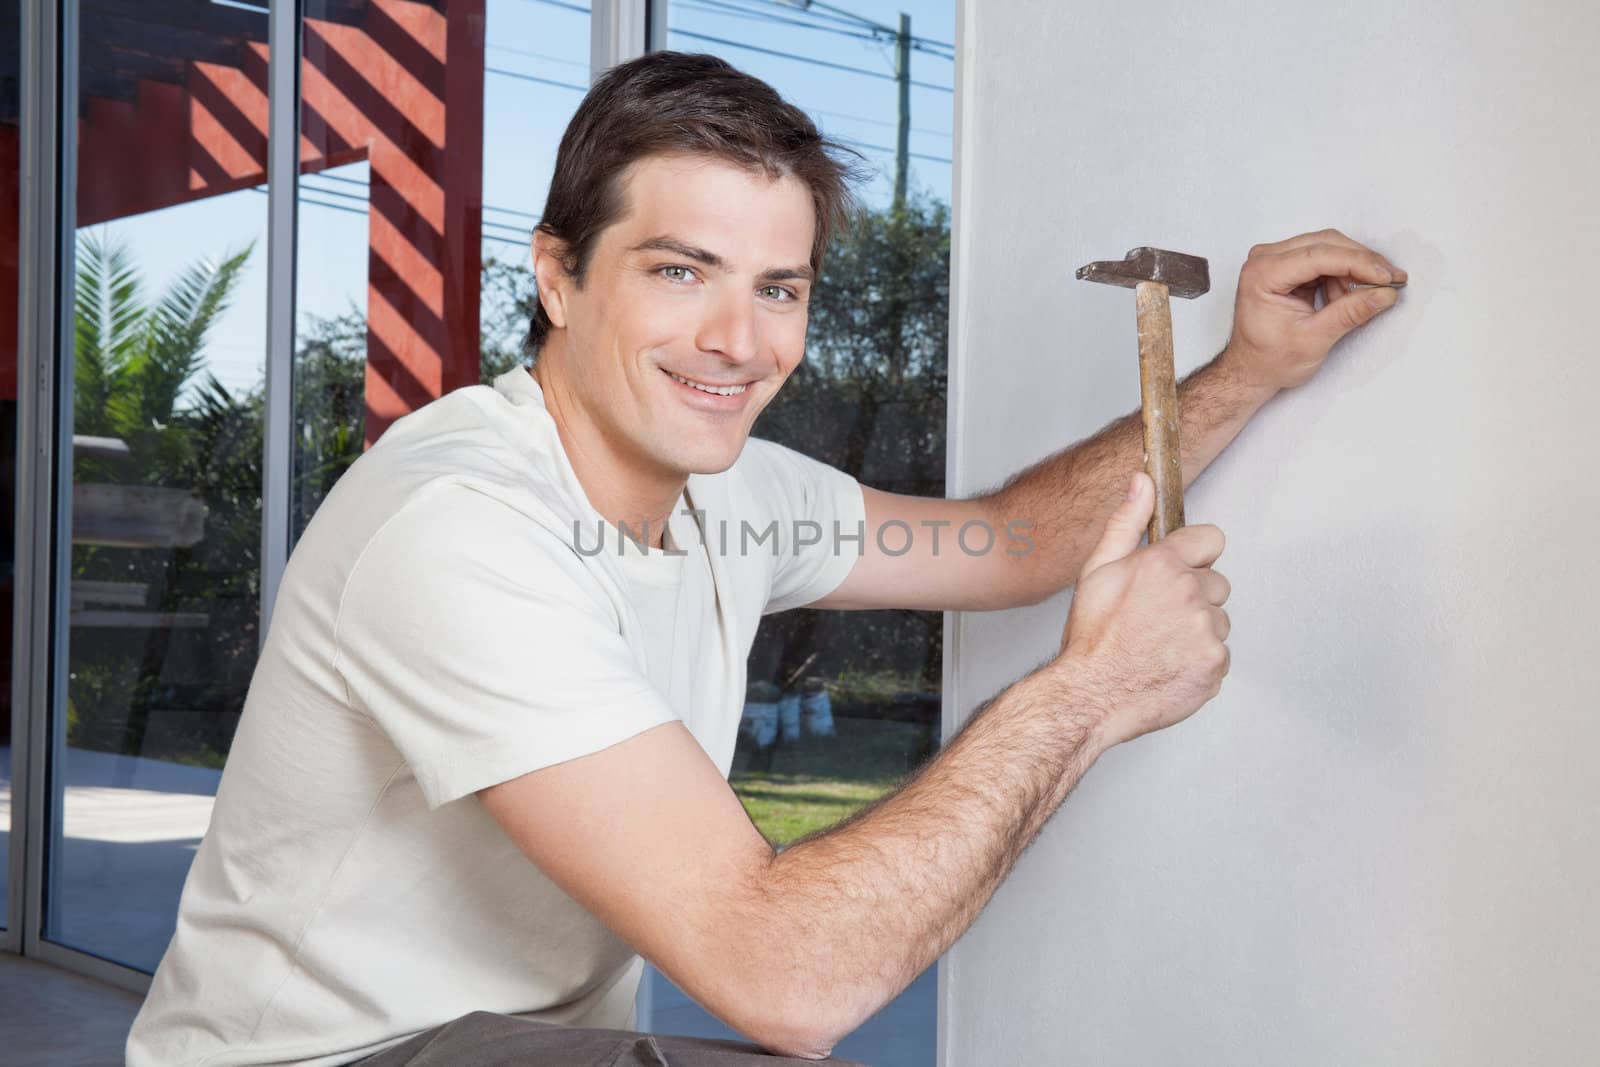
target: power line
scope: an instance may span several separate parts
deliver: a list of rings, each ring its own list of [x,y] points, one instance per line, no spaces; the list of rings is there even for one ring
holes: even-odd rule
[[[499,68],[486,67],[486,72],[521,80],[554,86],[582,92],[588,92],[586,87]],[[852,114],[813,108],[805,108],[813,114],[824,115],[892,128],[897,124]],[[912,131],[948,139],[952,136],[950,132],[913,126]],[[893,80],[890,75],[877,75],[873,72],[867,71],[867,73]],[[492,209],[485,204],[486,211]]]
[[[534,222],[538,222],[542,217],[537,214],[523,211],[484,204],[483,210],[527,219]]]
[[[736,17],[798,27],[872,43],[895,40],[895,34],[885,31],[860,31],[803,21],[733,5],[720,0],[678,0],[678,8],[723,17]],[[910,40],[912,48],[931,56],[954,62],[955,57],[930,46],[940,43],[913,36]]]
[[[882,25],[871,19],[840,8],[833,8],[840,14],[809,7],[800,10],[811,18],[848,26],[870,25],[880,27],[888,32],[889,36],[895,35],[893,29]],[[781,7],[793,11],[792,5],[781,0],[748,0],[749,3],[758,3],[767,7]],[[917,37],[912,39],[952,49],[955,49],[952,43],[930,38]],[[729,0],[720,0],[725,3]]]
[[[763,11],[754,10],[722,0],[676,0],[674,5],[677,10],[694,10],[783,24],[865,40],[875,40],[874,33],[852,29],[847,30]]]
[[[363,217],[368,215],[367,209],[319,200],[302,192],[297,195],[297,202]],[[484,240],[491,240],[521,248],[527,245],[526,236],[510,237],[485,230],[480,234]],[[308,186],[311,191],[323,196],[330,196],[367,203],[366,198],[334,190]],[[514,227],[484,219],[484,226],[494,226],[520,233]],[[252,186],[251,191],[267,196],[267,189]]]
[[[486,68],[487,72],[513,78],[585,92],[586,88],[579,86],[498,68]],[[877,120],[857,115],[815,108],[806,108],[810,113],[861,122],[874,125],[894,128],[897,124],[881,120]],[[928,128],[912,127],[912,131],[948,139],[953,135],[949,132]],[[492,208],[485,204],[485,210],[506,210]],[[892,81],[892,76],[883,75],[888,78]]]
[[[866,26],[868,38],[894,40],[897,35],[894,29],[853,13],[843,17],[813,8],[796,9],[778,0],[746,0],[764,11],[728,0],[694,0],[698,3],[711,5],[733,12],[747,13],[753,17],[788,23],[822,31],[839,33],[846,36],[858,36],[859,29]],[[923,45],[954,50],[953,43],[914,35],[910,38],[914,45]],[[830,25],[814,22],[796,21],[793,16],[803,15]],[[780,6],[793,15],[789,16],[773,13],[771,8]],[[837,27],[852,27],[848,31]],[[678,0],[681,7],[686,0]]]
[[[848,146],[886,153],[890,155],[897,155],[897,149],[843,137],[834,137],[833,139]],[[908,152],[909,157],[946,164],[953,164],[953,160],[949,158],[914,152]]]
[[[317,194],[318,195],[353,201],[363,204],[370,204],[369,196],[311,184],[307,179],[312,177],[323,178],[332,176],[320,175],[302,175],[300,182],[301,188]],[[520,228],[512,224],[499,222],[491,219],[483,219],[482,224],[520,233]],[[358,184],[349,179],[335,178],[353,184]],[[523,215],[528,213],[516,212],[516,214]],[[538,218],[529,214],[528,218]],[[506,211],[511,209],[492,209]]]
[[[554,7],[584,14],[591,14],[590,8],[586,6],[581,6],[577,4],[564,2],[561,0],[529,0],[529,2],[542,3]]]
[[[691,10],[794,26],[861,40],[870,41],[878,39],[878,35],[868,32],[839,28],[754,10],[716,0],[700,0],[699,4],[687,0],[678,0],[676,7],[680,10]]]
[[[898,123],[877,119],[873,119],[862,116],[809,107],[803,107],[809,114],[839,118],[892,129],[897,128]],[[912,126],[911,131],[951,140],[952,136],[951,132]]]
[[[323,171],[301,175],[301,183],[312,178],[322,181],[332,181],[356,187],[365,190],[370,188],[369,182]],[[533,213],[484,203],[483,210],[524,218],[537,222],[542,216]]]
[[[485,66],[485,72],[531,82],[563,88],[587,94],[589,87],[504,69]]]
[[[894,75],[797,54],[763,47],[747,43],[685,30],[669,29],[669,33],[680,36],[802,62],[817,66],[848,72],[881,80],[898,81]],[[909,84],[922,88],[953,94],[953,87],[912,80]]]
[[[487,50],[496,51],[537,59],[541,59],[561,65],[573,67],[580,69],[587,73],[590,69],[590,63],[586,61],[581,62],[571,59],[533,51],[515,48],[506,45],[486,45]]]

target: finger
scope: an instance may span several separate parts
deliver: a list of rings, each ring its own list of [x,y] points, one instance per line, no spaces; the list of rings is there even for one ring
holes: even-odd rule
[[[1322,279],[1321,288],[1323,297],[1322,306],[1324,308],[1332,304],[1340,298],[1348,294],[1346,282],[1342,279],[1327,277]]]
[[[1231,584],[1225,576],[1213,570],[1208,569],[1201,572],[1202,590],[1208,603],[1218,607],[1225,604],[1231,594]]]
[[[1321,310],[1333,305],[1340,300],[1367,291],[1351,289],[1353,279],[1346,277],[1324,277],[1321,281],[1321,287],[1324,297],[1322,308],[1316,310]]]
[[[1162,543],[1168,546],[1186,566],[1194,568],[1209,567],[1221,554],[1225,545],[1225,539],[1220,529],[1211,523],[1183,527],[1167,535]]]
[[[1292,291],[1291,295],[1303,301],[1308,308],[1315,309],[1316,294],[1320,286],[1321,279],[1319,279],[1298,287]]]
[[[1267,244],[1259,244],[1252,248],[1250,254],[1254,256],[1288,252],[1311,244],[1324,243],[1344,246],[1355,250],[1367,252],[1380,256],[1396,274],[1404,278],[1405,272],[1373,249],[1354,240],[1338,230],[1331,228],[1295,236],[1284,241]]]
[[[1350,292],[1316,313],[1305,324],[1306,328],[1320,334],[1329,345],[1335,342],[1354,329],[1365,324],[1382,312],[1395,305],[1399,298],[1398,290],[1390,287]]]
[[[1338,230],[1330,228],[1297,235],[1279,242],[1258,244],[1251,250],[1252,254],[1274,254],[1292,250],[1305,245],[1319,243],[1342,244],[1351,247],[1360,248],[1364,247]]]
[[[1322,276],[1341,277],[1376,285],[1386,285],[1404,278],[1404,272],[1398,272],[1382,257],[1372,251],[1320,242],[1263,257],[1259,262],[1256,273],[1256,282],[1270,292],[1285,294]]]
[[[1213,630],[1219,641],[1226,641],[1231,633],[1231,620],[1226,611],[1219,607],[1210,609],[1210,615],[1212,622]]]
[[[1130,483],[1131,496],[1124,499],[1111,516],[1099,542],[1083,566],[1080,577],[1086,576],[1099,567],[1124,557],[1137,549],[1150,519],[1154,504],[1154,489],[1152,480],[1147,473],[1141,471],[1132,476]]]

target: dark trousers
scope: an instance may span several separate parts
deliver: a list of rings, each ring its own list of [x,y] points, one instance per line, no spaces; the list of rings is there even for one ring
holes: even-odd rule
[[[486,1012],[475,1012],[415,1036],[390,1049],[358,1062],[358,1067],[780,1067],[786,1065],[865,1067],[854,1062],[830,1057],[820,1061],[767,1054],[752,1044],[723,1040],[647,1034],[608,1029],[565,1027]]]

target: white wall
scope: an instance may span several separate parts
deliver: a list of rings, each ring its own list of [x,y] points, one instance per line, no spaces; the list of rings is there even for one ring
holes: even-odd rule
[[[1368,2],[1302,5],[966,0],[951,492],[973,492],[1138,405],[1132,292],[1073,281],[1073,267],[1148,243],[1210,257],[1214,293],[1173,307],[1180,374],[1207,360],[1227,340],[1236,273],[1250,245],[1332,225],[1380,250],[1412,274],[1399,308],[1336,349],[1317,379],[1271,402],[1189,493],[1189,521],[1218,523],[1230,540],[1218,567],[1232,580],[1233,668],[1220,697],[1183,725],[1112,751],[1095,766],[945,965],[944,1067],[1002,1064],[1571,1064],[1600,1062],[1600,438],[1592,410],[1600,400],[1600,10],[1590,4]],[[1053,652],[1068,604],[1065,596],[1033,611],[961,616],[950,639],[952,705],[962,713]]]

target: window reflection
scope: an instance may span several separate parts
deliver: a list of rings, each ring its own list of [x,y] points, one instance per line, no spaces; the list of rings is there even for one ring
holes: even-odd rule
[[[714,53],[768,82],[809,114],[826,135],[860,152],[877,174],[862,192],[865,210],[857,225],[834,239],[812,299],[805,359],[757,422],[753,431],[849,472],[868,485],[897,493],[944,496],[954,5],[950,3],[742,3],[725,0],[671,0],[668,47]],[[730,782],[759,829],[778,846],[827,828],[895,788],[939,743],[942,622],[940,614],[908,611],[822,612],[799,610],[765,617],[749,656],[746,710]],[[834,1051],[884,1067],[909,1067],[934,1063],[935,991],[932,970]],[[653,970],[647,988],[653,1030],[730,1037],[730,1033]]]
[[[12,649],[12,622],[16,567],[15,552],[18,366],[17,362],[18,304],[20,109],[19,65],[20,51],[20,2],[5,0],[0,3],[0,929],[7,927],[9,911],[9,854],[11,819]]]
[[[45,936],[137,968],[153,969],[171,933],[179,890],[201,834],[255,660],[258,635],[266,199],[256,191],[266,180],[266,13],[217,5],[153,5],[131,20],[125,4],[82,0],[79,11],[76,212],[79,229],[72,241],[71,407],[59,414],[71,424],[70,557],[66,688],[53,709],[61,759],[50,777],[56,793],[46,886]]]
[[[588,87],[589,15],[582,5],[531,0],[456,0],[435,4],[309,0],[305,7],[296,355],[293,535],[297,538],[338,477],[396,418],[457,387],[488,380],[525,359],[521,346],[534,301],[529,245],[562,130]]]

